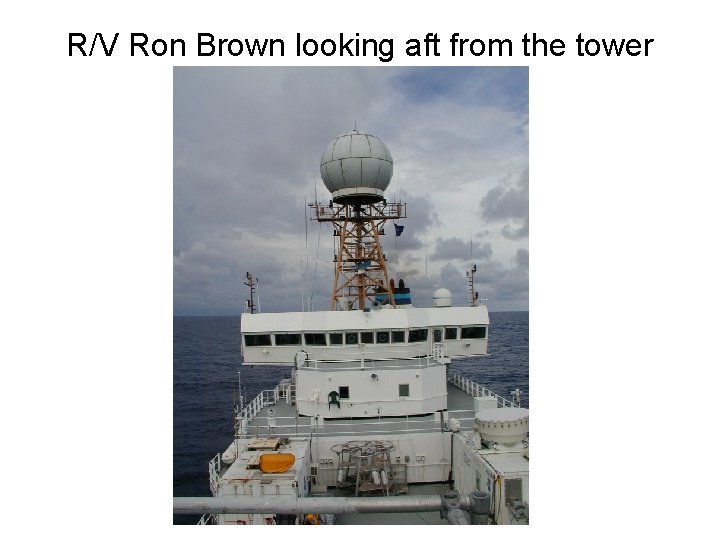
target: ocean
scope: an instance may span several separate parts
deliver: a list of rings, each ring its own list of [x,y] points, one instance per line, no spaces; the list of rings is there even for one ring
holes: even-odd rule
[[[233,438],[233,404],[238,392],[238,372],[241,370],[243,393],[251,401],[261,390],[273,388],[281,378],[289,376],[290,367],[261,366],[251,367],[242,365],[240,357],[240,316],[230,317],[175,317],[173,326],[174,336],[173,381],[173,496],[211,496],[208,475],[208,463],[217,453],[225,450]],[[521,389],[521,405],[529,408],[529,312],[496,312],[490,313],[489,352],[488,357],[453,362],[450,367],[466,377],[509,399],[511,390]],[[196,524],[199,516],[174,515],[174,524]]]

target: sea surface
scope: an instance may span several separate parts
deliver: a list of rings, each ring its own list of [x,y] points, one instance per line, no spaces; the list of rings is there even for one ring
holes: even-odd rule
[[[252,400],[261,390],[274,388],[280,379],[290,375],[290,367],[260,366],[242,366],[240,354],[240,317],[174,317],[173,408],[173,458],[174,496],[211,496],[208,475],[208,463],[216,454],[224,451],[233,439],[233,404],[238,394],[238,371],[241,375],[243,392],[247,400]],[[529,408],[529,312],[490,312],[489,353],[487,357],[453,362],[449,368],[509,399],[511,390],[521,389],[521,405]],[[196,524],[199,516],[175,515],[174,524]]]

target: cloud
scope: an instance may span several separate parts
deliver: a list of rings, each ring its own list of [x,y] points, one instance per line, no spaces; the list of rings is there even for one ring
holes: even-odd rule
[[[501,230],[501,234],[508,239],[515,240],[527,238],[529,234],[529,219],[525,218],[517,228],[507,224],[503,226]]]
[[[320,180],[319,163],[323,150],[334,137],[355,127],[380,137],[392,151],[396,171],[385,198],[407,202],[407,218],[397,222],[406,228],[397,238],[389,221],[382,242],[392,272],[409,276],[419,291],[429,294],[451,275],[440,270],[448,261],[464,262],[459,254],[470,249],[458,240],[483,230],[482,241],[473,245],[473,257],[503,269],[511,268],[517,247],[523,247],[527,237],[525,222],[509,209],[520,206],[523,190],[517,176],[527,169],[527,68],[204,68],[175,67],[173,105],[174,169],[174,312],[192,315],[241,312],[247,292],[241,281],[248,270],[260,277],[261,305],[266,311],[300,310],[302,299],[312,296],[315,309],[325,307],[332,286],[334,245],[330,226],[307,220],[307,201],[329,201],[329,194]],[[465,286],[464,269],[453,276],[460,291]],[[488,212],[488,218],[477,212],[478,205]]]
[[[435,260],[441,260],[456,259],[464,261],[471,261],[490,258],[492,254],[492,246],[488,243],[476,244],[472,244],[468,241],[464,241],[456,237],[446,239],[442,238],[438,238],[432,258]]]
[[[498,222],[512,222],[504,224],[501,230],[503,236],[512,240],[527,238],[529,233],[529,175],[526,168],[513,182],[503,181],[487,192],[480,202],[480,209],[482,218],[489,221]]]

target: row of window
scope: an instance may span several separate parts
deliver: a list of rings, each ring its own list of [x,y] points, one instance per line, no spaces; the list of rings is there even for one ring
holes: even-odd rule
[[[304,345],[316,346],[337,345],[374,344],[426,342],[428,338],[428,329],[396,330],[385,330],[357,332],[303,333],[280,333],[272,334],[275,346],[283,346],[302,345],[304,340]],[[460,339],[482,339],[486,337],[486,326],[481,326],[460,327]],[[244,335],[245,346],[271,346],[271,334]],[[444,329],[444,340],[458,340],[458,328],[452,327]],[[440,342],[443,338],[443,329],[434,329],[433,339]]]

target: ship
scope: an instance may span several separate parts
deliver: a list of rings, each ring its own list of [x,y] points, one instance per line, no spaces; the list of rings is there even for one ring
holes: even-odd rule
[[[234,438],[208,464],[211,497],[175,498],[174,512],[203,514],[199,524],[390,524],[439,523],[462,524],[529,524],[529,409],[522,407],[519,389],[507,399],[452,370],[453,362],[482,362],[488,353],[490,321],[487,305],[474,289],[475,265],[468,270],[469,302],[456,306],[449,289],[439,288],[433,292],[432,307],[413,307],[411,290],[404,280],[391,278],[381,239],[389,222],[401,233],[400,221],[408,216],[406,203],[386,200],[385,193],[393,175],[393,160],[388,147],[377,136],[355,130],[335,137],[321,156],[320,176],[331,197],[328,203],[310,202],[313,221],[331,224],[334,238],[334,278],[327,310],[260,314],[256,297],[257,277],[248,271],[249,300],[240,322],[242,361],[245,366],[288,366],[288,376],[247,402],[240,396],[234,408]]]

